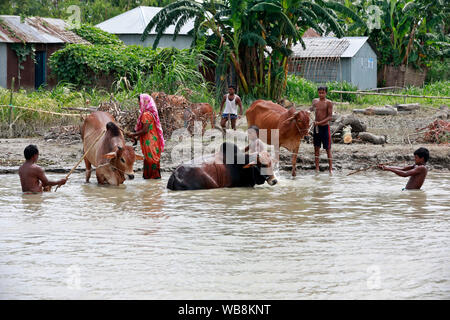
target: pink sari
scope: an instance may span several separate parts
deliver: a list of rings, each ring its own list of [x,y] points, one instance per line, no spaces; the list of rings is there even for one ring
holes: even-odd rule
[[[143,126],[142,117],[145,112],[148,112],[152,114],[155,121],[157,134],[158,134],[161,152],[164,150],[165,142],[163,136],[163,132],[160,121],[156,105],[153,99],[150,95],[146,94],[140,94],[140,113],[135,127],[135,131],[141,130]]]

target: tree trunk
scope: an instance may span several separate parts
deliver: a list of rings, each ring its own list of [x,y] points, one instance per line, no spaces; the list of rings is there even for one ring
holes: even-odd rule
[[[380,108],[376,108],[368,107],[370,108],[362,109],[353,109],[353,113],[357,114],[374,115],[397,115],[397,109],[390,107]]]
[[[248,94],[248,85],[244,75],[242,72],[240,65],[233,51],[230,54],[230,58],[234,65],[237,73],[241,82],[241,84],[245,94]]]
[[[283,64],[284,72],[284,76],[282,90],[284,92],[286,88],[287,84],[287,78],[289,65],[288,64],[288,57],[285,57],[284,60]],[[292,45],[292,39],[289,39],[288,42],[288,48],[291,49]]]
[[[402,61],[402,64],[407,64],[408,60],[409,53],[415,36],[415,32],[417,27],[417,22],[416,22],[413,27],[408,44],[407,46],[405,55]]]
[[[385,144],[387,141],[387,137],[385,136],[377,136],[373,134],[366,132],[361,132],[358,134],[358,138],[363,141],[365,142],[369,142],[373,144]]]

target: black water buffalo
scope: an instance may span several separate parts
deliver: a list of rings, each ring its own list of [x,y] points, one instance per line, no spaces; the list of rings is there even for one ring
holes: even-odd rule
[[[235,144],[225,142],[221,146],[219,152],[213,155],[199,159],[195,159],[188,163],[182,164],[175,169],[168,181],[167,188],[171,190],[192,190],[231,187],[252,187],[256,184],[260,185],[267,181],[269,185],[275,185],[277,182],[272,170],[272,162],[269,153],[263,152],[250,156],[247,154],[243,154]]]

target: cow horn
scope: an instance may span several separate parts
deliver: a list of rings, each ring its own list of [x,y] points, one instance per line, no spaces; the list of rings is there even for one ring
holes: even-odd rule
[[[295,115],[288,118],[285,120],[286,122],[294,120],[295,116]]]

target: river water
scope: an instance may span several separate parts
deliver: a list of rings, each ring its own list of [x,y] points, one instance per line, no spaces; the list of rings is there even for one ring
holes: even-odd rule
[[[450,299],[450,178],[448,173],[430,172],[421,191],[401,191],[407,180],[386,172],[375,171],[348,176],[339,171],[332,176],[301,171],[294,181],[284,172],[276,186],[258,186],[253,189],[240,188],[176,192],[165,189],[169,173],[163,173],[163,180],[144,181],[139,176],[119,187],[106,187],[84,183],[84,173],[73,174],[68,183],[57,191],[40,195],[22,195],[18,175],[3,175],[0,190],[0,299]],[[49,174],[49,178],[58,179],[63,175]]]

